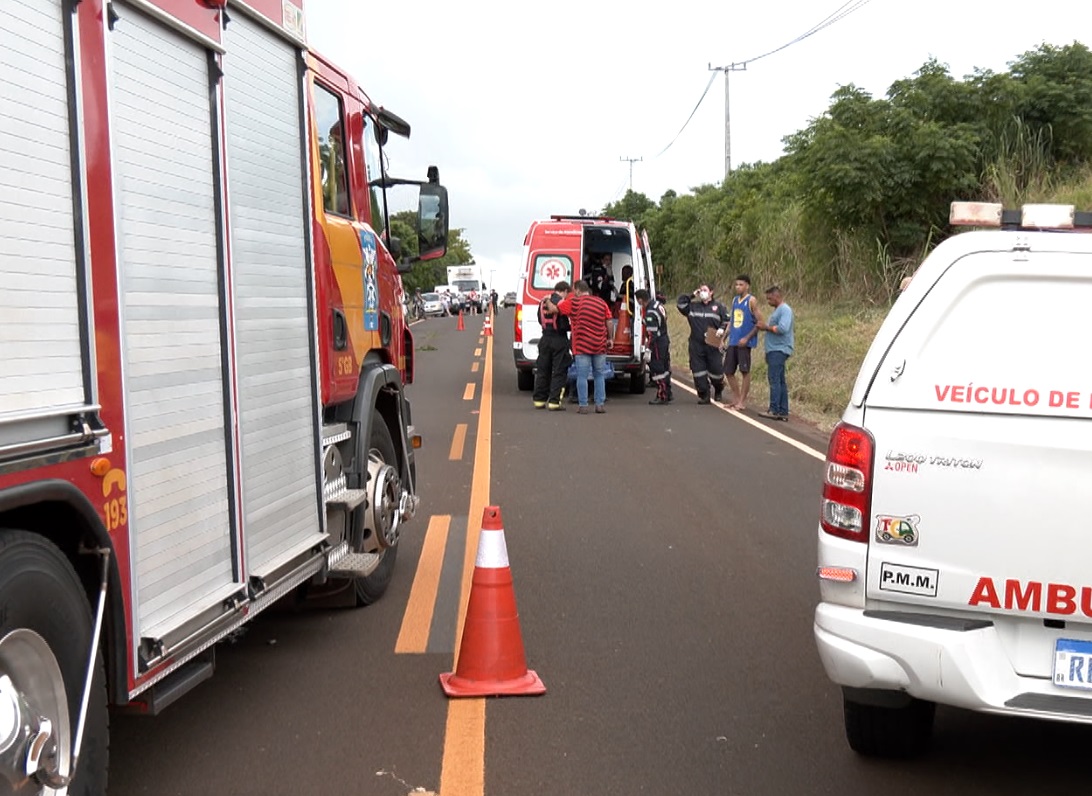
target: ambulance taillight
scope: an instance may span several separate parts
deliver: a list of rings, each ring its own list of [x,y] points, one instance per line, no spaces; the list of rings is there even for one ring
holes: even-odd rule
[[[875,442],[870,433],[864,429],[845,423],[840,423],[831,435],[826,462],[820,524],[826,533],[853,541],[866,542],[868,538]]]

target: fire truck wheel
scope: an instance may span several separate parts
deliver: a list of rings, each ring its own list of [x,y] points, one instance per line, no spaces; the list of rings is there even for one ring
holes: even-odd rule
[[[62,728],[57,734],[61,740],[60,760],[65,771],[70,763],[71,746],[76,732],[92,633],[92,609],[76,572],[58,548],[42,536],[23,531],[0,529],[0,650],[0,671],[9,675],[31,705]],[[75,779],[66,792],[73,796],[92,796],[106,793],[108,754],[108,718],[104,668],[100,649],[89,696],[86,723]],[[37,785],[30,784],[16,793],[39,793]],[[62,712],[67,712],[67,726],[56,720]]]
[[[379,599],[387,589],[393,574],[398,549],[397,544],[380,551],[381,560],[370,575],[353,579],[357,606],[370,605]],[[381,415],[373,410],[371,422],[370,451],[370,456],[377,456],[385,463],[391,464],[400,470],[399,459],[388,426]]]

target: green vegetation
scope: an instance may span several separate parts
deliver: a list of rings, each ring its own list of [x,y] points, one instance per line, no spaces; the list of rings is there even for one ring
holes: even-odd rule
[[[449,229],[447,253],[441,258],[425,262],[416,262],[411,271],[402,276],[404,289],[411,296],[418,287],[424,292],[431,291],[435,286],[446,284],[446,266],[474,262],[469,242],[463,238],[464,228]],[[418,243],[415,229],[416,213],[413,209],[392,214],[390,221],[393,236],[400,239],[404,256],[415,256],[418,251]]]
[[[952,200],[999,201],[1012,208],[1028,202],[1064,202],[1092,210],[1092,50],[1077,42],[1060,47],[1043,45],[1018,57],[1004,74],[981,70],[958,81],[937,61],[926,62],[912,78],[896,81],[881,100],[849,84],[836,92],[826,113],[784,140],[786,154],[775,162],[744,165],[720,184],[699,186],[685,196],[669,190],[657,203],[633,191],[601,211],[606,215],[633,220],[649,231],[660,284],[672,306],[674,296],[705,282],[726,298],[736,273],[749,273],[760,300],[764,286],[780,283],[797,315],[796,354],[789,363],[791,411],[829,428],[846,404],[858,366],[902,279],[948,234],[947,215]],[[686,373],[686,333],[681,316],[673,312],[673,359],[675,372]],[[759,365],[753,375],[751,405],[763,409],[766,396],[765,368]]]

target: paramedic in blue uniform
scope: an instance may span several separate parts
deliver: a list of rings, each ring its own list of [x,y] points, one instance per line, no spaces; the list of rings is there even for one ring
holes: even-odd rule
[[[568,370],[572,360],[569,348],[568,334],[570,329],[570,319],[554,310],[548,311],[544,300],[539,306],[538,319],[542,330],[536,363],[533,402],[536,409],[546,408],[552,411],[563,411],[562,397],[567,380]],[[570,293],[570,285],[565,280],[556,284],[550,300],[555,307]]]
[[[651,379],[657,390],[656,397],[648,402],[652,405],[668,405],[673,399],[670,366],[670,341],[668,331],[666,310],[662,302],[652,298],[648,290],[640,289],[633,294],[642,312],[644,328],[647,336],[649,352],[648,366]]]
[[[706,330],[715,329],[718,337],[722,337],[729,321],[727,307],[714,299],[711,289],[705,284],[689,295],[680,295],[677,300],[677,309],[689,320],[690,330],[688,344],[689,362],[700,404],[710,404],[710,388],[713,392],[713,398],[719,402],[723,400],[723,357],[719,346],[706,343]]]

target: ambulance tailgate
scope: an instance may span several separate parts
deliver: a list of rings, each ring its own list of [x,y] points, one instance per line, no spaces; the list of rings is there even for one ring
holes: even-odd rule
[[[1050,333],[1045,296],[1065,297],[1056,311],[1066,319],[1082,319],[1092,308],[1092,272],[1087,257],[1058,252],[991,252],[962,257],[942,274],[890,344],[865,400],[865,424],[876,440],[866,595],[873,604],[921,612],[979,612],[999,626],[1014,666],[1023,673],[1049,676],[1056,629],[1044,627],[1043,619],[1066,620],[1069,637],[1092,638],[1092,561],[1083,553],[1087,544],[1081,522],[1092,502],[1087,476],[1092,472],[1092,375],[1085,365],[1092,335],[1069,326],[1069,334]]]

